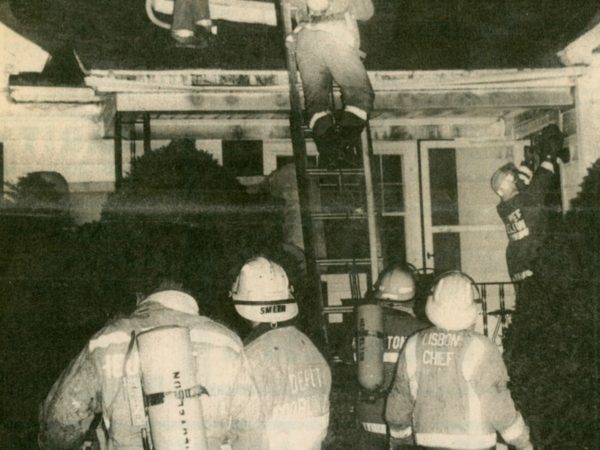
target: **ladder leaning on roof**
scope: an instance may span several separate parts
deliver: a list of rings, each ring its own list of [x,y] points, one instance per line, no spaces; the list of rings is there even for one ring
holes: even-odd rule
[[[329,345],[328,328],[328,315],[353,312],[353,306],[325,306],[321,275],[345,269],[344,273],[348,273],[351,293],[354,305],[361,296],[356,267],[360,266],[366,269],[368,284],[372,284],[379,274],[380,252],[375,202],[374,187],[370,158],[372,151],[368,124],[361,136],[360,149],[362,156],[362,169],[338,169],[334,170],[312,169],[307,168],[306,138],[311,138],[311,131],[305,124],[300,92],[300,86],[293,44],[288,46],[287,37],[293,33],[292,10],[288,0],[279,0],[279,14],[283,23],[286,41],[286,56],[289,84],[290,106],[290,126],[297,180],[308,280],[308,292],[316,301],[319,312],[320,325],[326,345]],[[317,245],[316,228],[325,221],[334,219],[343,220],[367,220],[369,258],[345,258],[331,259],[320,257]],[[330,211],[325,211],[318,207],[322,180],[327,178],[335,179],[338,186],[338,203],[343,203],[344,189],[351,185],[356,186],[358,178],[364,186],[363,203],[359,208]]]

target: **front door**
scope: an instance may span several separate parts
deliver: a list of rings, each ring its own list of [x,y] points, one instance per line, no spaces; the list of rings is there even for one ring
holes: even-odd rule
[[[526,141],[497,140],[493,141],[462,141],[445,140],[422,142],[419,150],[421,174],[422,228],[423,232],[422,249],[424,264],[439,273],[450,270],[461,270],[469,274],[478,282],[508,281],[505,258],[506,238],[502,223],[496,212],[496,206],[500,198],[490,188],[490,179],[494,171],[507,162],[520,163]]]

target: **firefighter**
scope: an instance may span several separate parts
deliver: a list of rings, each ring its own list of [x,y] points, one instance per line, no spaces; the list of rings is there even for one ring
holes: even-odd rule
[[[108,433],[109,449],[150,449],[149,435],[152,435],[154,450],[161,450],[160,442],[165,436],[156,435],[151,416],[148,426],[144,403],[150,412],[176,404],[175,415],[190,412],[193,401],[201,403],[202,417],[186,415],[187,423],[178,418],[166,418],[182,428],[180,433],[186,438],[196,433],[204,436],[205,442],[187,444],[185,448],[217,450],[227,441],[233,449],[264,449],[264,423],[262,419],[260,401],[240,339],[230,330],[206,317],[200,316],[196,300],[178,287],[171,286],[159,290],[140,300],[135,310],[130,316],[114,320],[93,336],[86,346],[55,383],[41,407],[39,442],[40,449],[79,448],[86,432],[95,415],[101,414]],[[141,393],[141,380],[146,387],[150,375],[145,370],[168,370],[177,355],[162,358],[146,369],[143,363],[153,358],[144,358],[145,341],[140,340],[150,331],[163,331],[173,329],[185,337],[190,350],[184,357],[188,359],[190,373],[179,374],[179,369],[173,369],[173,386],[167,391]],[[185,376],[199,385],[191,386],[180,385]],[[172,352],[179,352],[178,342],[172,342]],[[203,426],[202,430],[186,428],[192,425]],[[165,423],[155,422],[155,427],[165,427]]]
[[[505,164],[492,175],[491,184],[493,191],[502,199],[497,206],[497,212],[504,223],[509,242],[506,251],[506,257],[509,274],[513,282],[525,280],[533,275],[533,263],[547,227],[550,213],[544,208],[544,199],[553,182],[556,162],[558,156],[561,152],[563,143],[563,136],[556,125],[549,125],[542,130],[541,141],[538,149],[542,162],[533,174],[533,163],[531,159],[527,160],[517,169],[515,165],[511,163]]]
[[[260,255],[246,261],[232,287],[231,296],[237,312],[252,325],[252,330],[244,341],[245,348],[260,395],[266,422],[266,432],[270,450],[320,450],[322,441],[326,437],[329,420],[329,397],[331,385],[331,374],[328,364],[309,338],[295,327],[293,319],[298,315],[298,306],[293,297],[288,278],[282,267]]]
[[[324,167],[335,165],[340,157],[347,156],[356,164],[356,154],[352,153],[373,107],[374,93],[366,71],[361,59],[359,31],[356,20],[365,21],[371,18],[374,11],[372,0],[291,0],[291,4],[299,10],[298,25],[287,41],[295,42],[296,58],[303,85],[307,117],[319,154],[319,166]],[[330,105],[330,92],[333,79],[340,86],[344,109],[337,123]]]
[[[415,440],[420,447],[440,449],[491,449],[496,447],[496,431],[500,432],[506,442],[520,450],[532,448],[529,438],[529,431],[521,415],[516,409],[507,386],[508,377],[502,357],[497,347],[484,336],[473,330],[478,312],[475,301],[476,288],[472,279],[462,272],[450,272],[441,276],[436,282],[426,304],[426,313],[433,326],[418,332],[407,341],[400,355],[393,386],[387,399],[386,418],[390,433],[390,448],[394,449],[412,445]]]
[[[173,18],[171,28],[171,35],[179,47],[204,48],[210,44],[215,28],[210,17],[209,0],[174,0]]]
[[[385,409],[384,405],[386,396],[391,386],[399,353],[407,338],[414,333],[428,325],[415,318],[413,310],[416,288],[415,279],[413,273],[409,268],[402,265],[393,265],[382,272],[369,297],[373,297],[382,311],[383,354],[376,355],[382,359],[383,365],[373,364],[371,368],[376,367],[383,368],[383,381],[375,392],[362,389],[359,393],[356,410],[357,418],[361,425],[360,442],[360,449],[387,449],[387,429],[384,417]],[[364,385],[362,378],[359,370],[359,382]],[[369,347],[365,346],[365,352],[370,351]],[[359,359],[359,366],[363,361]]]

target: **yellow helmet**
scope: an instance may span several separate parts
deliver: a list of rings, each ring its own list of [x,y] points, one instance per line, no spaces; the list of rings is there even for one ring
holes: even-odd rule
[[[405,302],[413,299],[416,292],[416,285],[414,277],[411,271],[400,265],[395,265],[383,271],[380,275],[375,287],[374,297],[380,300],[386,300],[398,302]]]

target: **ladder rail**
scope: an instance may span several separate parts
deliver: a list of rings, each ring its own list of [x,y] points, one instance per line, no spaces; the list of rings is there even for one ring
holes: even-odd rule
[[[312,219],[310,212],[309,181],[307,175],[307,154],[303,131],[303,124],[304,120],[300,95],[298,88],[299,80],[293,45],[288,43],[288,36],[293,36],[291,7],[287,0],[279,0],[279,15],[283,24],[283,30],[285,42],[286,62],[289,86],[290,106],[290,127],[299,198],[306,264],[307,269],[308,289],[309,296],[315,299],[319,310],[317,315],[325,347],[329,347],[329,342],[326,321],[322,313],[324,305],[320,279],[320,274],[314,247],[314,239],[312,227]]]
[[[366,197],[367,215],[369,246],[369,252],[371,263],[371,274],[373,284],[377,279],[380,271],[379,264],[378,246],[377,223],[375,204],[375,198],[372,171],[371,168],[371,157],[372,152],[371,143],[369,136],[370,129],[368,123],[361,135],[361,149],[365,181]]]
[[[317,236],[314,228],[315,222],[328,218],[328,214],[315,215],[311,211],[310,176],[338,174],[339,190],[343,189],[343,173],[356,173],[364,177],[367,228],[368,232],[369,258],[364,262],[365,258],[355,261],[364,266],[369,265],[367,276],[368,288],[373,284],[379,275],[381,258],[379,248],[380,237],[378,231],[374,184],[371,157],[373,153],[369,123],[361,134],[361,139],[357,146],[361,153],[363,166],[362,170],[352,169],[348,171],[340,169],[335,171],[307,169],[307,155],[304,128],[303,106],[299,90],[300,86],[294,45],[287,40],[294,32],[292,25],[292,10],[289,0],[280,0],[277,3],[279,16],[283,24],[283,31],[286,42],[286,62],[288,74],[290,102],[290,126],[299,197],[308,282],[308,290],[318,308],[318,321],[326,347],[329,351],[328,323],[328,314],[331,309],[324,301],[321,283],[321,277],[324,261],[317,258]],[[349,273],[352,298],[361,297],[360,284],[354,263]],[[332,90],[329,96],[335,111],[335,97]]]

